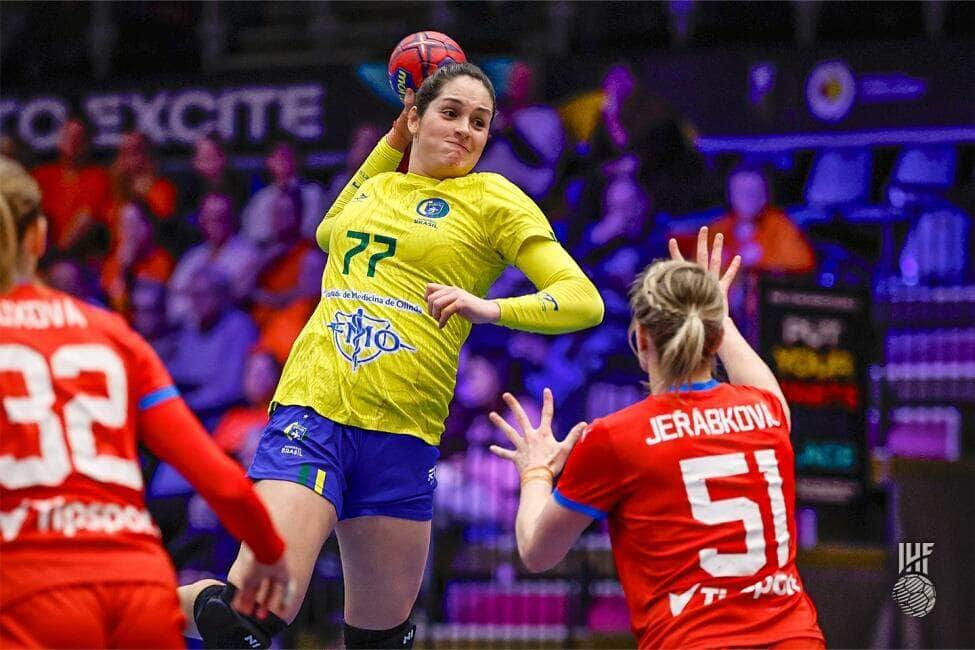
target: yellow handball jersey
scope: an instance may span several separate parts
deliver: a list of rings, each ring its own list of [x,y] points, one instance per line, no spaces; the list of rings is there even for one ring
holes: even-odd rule
[[[328,260],[323,277],[321,300],[293,346],[274,397],[274,403],[310,406],[320,414],[341,424],[416,436],[431,444],[439,444],[455,385],[459,352],[472,327],[469,320],[452,317],[442,331],[426,309],[425,290],[428,282],[460,287],[482,298],[506,266],[513,263],[524,241],[534,237],[555,239],[546,217],[529,197],[504,177],[489,172],[442,180],[395,172],[378,174],[361,183],[352,198],[335,214],[329,213]]]

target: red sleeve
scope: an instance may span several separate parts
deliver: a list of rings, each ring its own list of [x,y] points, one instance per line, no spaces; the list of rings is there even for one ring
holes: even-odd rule
[[[138,424],[142,439],[150,450],[162,460],[176,468],[210,504],[223,524],[234,537],[247,543],[260,563],[269,564],[279,560],[284,550],[284,542],[277,533],[268,512],[239,466],[222,452],[211,439],[180,397],[167,400],[140,412]]]
[[[623,485],[621,464],[611,443],[609,432],[598,420],[591,424],[571,452],[554,494],[556,500],[565,507],[597,519],[606,517],[623,496],[620,486]]]
[[[152,348],[142,337],[129,327],[121,317],[111,313],[112,324],[118,344],[126,350],[126,357],[128,361],[127,373],[129,377],[130,389],[138,410],[140,411],[178,395],[171,377],[164,364]]]
[[[137,429],[141,439],[154,454],[177,469],[209,503],[230,533],[239,540],[246,542],[260,562],[267,564],[277,561],[283,553],[284,543],[277,533],[268,512],[239,466],[222,452],[179,396],[160,359],[146,342],[133,333],[129,343],[135,356],[135,367],[132,372],[138,401]]]

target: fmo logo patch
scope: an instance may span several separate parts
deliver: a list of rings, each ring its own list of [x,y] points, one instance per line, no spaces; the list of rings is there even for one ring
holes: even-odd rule
[[[416,211],[422,217],[430,219],[435,219],[444,217],[450,212],[450,206],[445,200],[438,198],[432,198],[421,201],[417,206]]]
[[[928,571],[928,559],[933,553],[934,542],[922,543],[898,543],[898,567],[900,576],[893,588],[892,595],[903,613],[915,617],[923,617],[932,611],[936,600],[936,592],[933,584],[927,575]]]
[[[332,331],[335,345],[344,358],[350,362],[354,371],[384,354],[394,353],[402,350],[415,353],[416,348],[403,341],[399,334],[393,330],[391,321],[367,315],[361,307],[354,312],[348,313],[337,311],[328,327]]]

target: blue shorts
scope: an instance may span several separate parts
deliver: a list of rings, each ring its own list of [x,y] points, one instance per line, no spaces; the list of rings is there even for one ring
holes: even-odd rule
[[[340,520],[371,515],[380,515],[419,521],[432,520],[433,494],[436,487],[435,466],[440,455],[439,449],[411,435],[386,433],[340,424],[320,415],[310,407],[278,405],[271,414],[248,474],[254,480],[267,479],[284,480],[305,485],[332,503]]]

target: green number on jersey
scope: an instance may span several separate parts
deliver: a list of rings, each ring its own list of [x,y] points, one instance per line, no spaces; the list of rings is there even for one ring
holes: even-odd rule
[[[395,238],[350,230],[347,233],[347,237],[359,241],[359,244],[349,250],[344,257],[343,269],[342,273],[348,275],[350,271],[350,266],[352,258],[361,253],[368,247],[371,238],[377,243],[386,245],[386,250],[373,254],[369,259],[367,270],[367,277],[375,277],[376,266],[380,260],[390,257],[395,255],[397,241]]]

